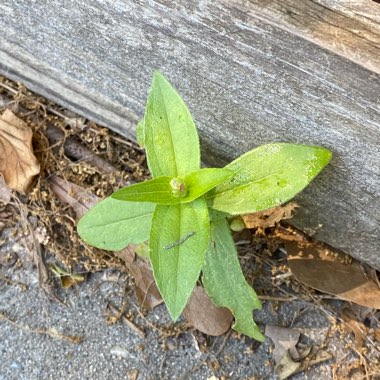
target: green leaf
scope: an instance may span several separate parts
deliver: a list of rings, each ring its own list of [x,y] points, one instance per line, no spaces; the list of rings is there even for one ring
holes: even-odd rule
[[[190,202],[204,194],[211,189],[231,177],[235,173],[226,169],[216,169],[209,168],[196,170],[181,178],[175,179],[169,177],[163,176],[155,178],[151,180],[136,184],[120,189],[112,194],[112,198],[125,201],[142,202],[153,202],[159,204],[169,205],[173,204],[186,203]]]
[[[117,199],[122,201],[141,202],[152,202],[160,204],[177,204],[180,202],[178,197],[174,197],[172,193],[172,189],[170,184],[172,179],[172,177],[162,176],[150,180],[132,185],[118,190],[111,195],[112,198]]]
[[[205,264],[202,270],[203,273],[202,280],[206,291],[216,306],[226,307],[231,311],[235,318],[233,329],[259,341],[264,341],[265,337],[261,333],[259,329],[253,320],[252,315],[252,309],[261,309],[261,304],[256,294],[246,281],[243,274],[237,257],[237,253],[234,242],[231,235],[228,223],[226,219],[219,219],[211,223],[211,242],[206,254]]]
[[[233,171],[227,169],[209,168],[200,169],[190,173],[183,178],[184,183],[185,183],[188,190],[188,195],[182,199],[182,202],[187,202],[195,199],[199,197],[207,192],[230,178],[234,175]]]
[[[136,129],[136,133],[137,141],[141,148],[144,148],[145,146],[145,130],[144,117],[137,125]]]
[[[81,238],[90,245],[107,250],[120,250],[132,243],[137,244],[149,239],[152,218],[155,205],[151,203],[135,203],[116,200],[108,197],[89,210],[80,220],[77,226],[77,230]]]
[[[183,176],[200,168],[200,152],[198,134],[190,113],[187,107],[179,95],[170,84],[159,72],[154,72],[152,85],[148,96],[145,114],[144,118],[145,122],[145,135],[144,139],[149,169],[153,177],[163,176],[178,177]]]
[[[150,238],[150,258],[156,283],[165,302],[171,317],[174,321],[178,319],[186,304],[198,279],[203,263],[209,240],[209,220],[206,202],[202,197],[190,203],[167,206],[163,205],[157,205],[154,213]]]
[[[206,195],[209,206],[213,209],[234,215],[255,212],[277,206],[288,201],[307,186],[314,178],[328,163],[332,156],[331,152],[324,148],[316,146],[310,146],[281,143],[276,143],[261,146],[246,153],[229,164],[225,168],[232,170],[236,173],[232,179],[218,186]]]

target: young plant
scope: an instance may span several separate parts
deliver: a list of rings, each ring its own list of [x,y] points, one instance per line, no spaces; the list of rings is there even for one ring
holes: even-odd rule
[[[246,282],[241,270],[228,222],[227,217],[255,212],[274,207],[286,202],[306,187],[331,159],[331,152],[321,147],[278,143],[268,144],[249,151],[223,168],[213,168],[201,169],[199,141],[196,128],[188,109],[179,95],[162,75],[156,71],[149,93],[144,118],[138,125],[138,139],[140,144],[145,147],[148,165],[153,179],[120,189],[94,207],[79,221],[78,231],[83,240],[96,247],[109,250],[119,250],[132,243],[137,244],[149,240],[149,255],[156,283],[174,322],[180,316],[200,276],[205,289],[215,305],[229,308],[235,317],[234,329],[262,342],[263,336],[252,318],[252,310],[262,308],[256,293]]]

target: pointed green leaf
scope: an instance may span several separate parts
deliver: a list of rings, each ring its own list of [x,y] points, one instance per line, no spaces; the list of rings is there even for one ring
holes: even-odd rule
[[[160,204],[178,204],[180,201],[178,197],[174,197],[172,193],[172,188],[170,184],[173,178],[170,177],[162,176],[150,180],[132,185],[118,190],[112,194],[112,198],[117,199],[122,201],[141,202],[152,202]]]
[[[190,203],[169,206],[163,205],[157,205],[154,213],[150,238],[150,258],[156,283],[165,302],[172,320],[177,320],[184,308],[198,279],[208,245],[209,239],[209,222],[207,206],[204,198],[199,198]]]
[[[136,131],[136,135],[137,141],[141,148],[144,148],[145,146],[145,129],[144,118],[137,124]]]
[[[219,219],[211,223],[211,242],[206,254],[205,264],[202,270],[203,273],[202,280],[206,291],[216,306],[226,307],[231,311],[235,318],[233,329],[259,341],[264,341],[264,337],[253,320],[252,315],[252,309],[261,309],[261,304],[256,294],[246,281],[242,272],[237,256],[235,245],[231,235],[228,223],[226,219]]]
[[[186,185],[188,192],[187,196],[182,199],[182,202],[187,202],[195,199],[199,197],[207,192],[230,178],[234,175],[233,171],[227,169],[209,168],[200,169],[190,173],[183,178],[183,180]]]
[[[180,177],[200,168],[200,152],[198,135],[193,120],[187,107],[179,95],[165,78],[159,72],[155,72],[151,88],[148,96],[145,114],[144,118],[145,122],[145,135],[144,139],[148,165],[153,177],[163,176]]]
[[[205,196],[209,206],[213,209],[234,215],[255,212],[277,206],[288,201],[307,186],[322,169],[327,165],[331,158],[331,152],[324,148],[316,146],[310,146],[281,143],[275,143],[261,146],[246,153],[227,165],[226,168],[234,171],[235,173],[231,180],[225,182],[215,188]]]
[[[235,173],[226,169],[216,169],[209,168],[202,169],[192,172],[181,179],[174,179],[170,177],[163,176],[155,178],[151,180],[136,184],[120,189],[112,194],[112,198],[120,200],[138,202],[153,202],[159,204],[169,205],[173,204],[186,203],[190,202],[204,194],[211,189],[231,177]]]
[[[83,240],[89,244],[101,249],[110,250],[120,250],[132,243],[137,244],[149,239],[152,218],[155,205],[152,203],[135,203],[116,200],[108,197],[89,210],[80,220],[77,226],[78,233]]]

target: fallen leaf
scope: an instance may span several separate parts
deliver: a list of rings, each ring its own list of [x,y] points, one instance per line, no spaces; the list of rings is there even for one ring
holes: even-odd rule
[[[344,309],[342,315],[342,319],[344,320],[346,328],[350,331],[354,333],[355,339],[355,345],[357,349],[361,349],[364,345],[368,331],[366,327],[362,322],[355,320],[354,316],[346,309]]]
[[[156,285],[150,263],[142,260],[140,258],[136,258],[135,262],[131,266],[130,272],[134,276],[136,288],[136,295],[137,299],[142,307],[151,310],[157,306],[163,303],[161,295]]]
[[[283,380],[295,373],[302,368],[302,363],[293,361],[288,351],[285,351],[285,352],[277,366],[276,365],[275,371],[277,375],[280,380]]]
[[[115,251],[114,254],[119,258],[124,261],[125,265],[126,265],[128,270],[130,270],[130,267],[133,262],[135,259],[135,245],[131,244],[127,246],[127,247],[120,251]]]
[[[183,312],[184,317],[198,330],[208,335],[217,336],[221,335],[230,329],[233,318],[232,314],[227,308],[221,307],[216,307],[211,300],[202,286],[197,286],[194,290]]]
[[[283,327],[267,325],[265,329],[265,335],[269,337],[273,342],[275,347],[272,355],[276,365],[280,365],[283,358],[286,352],[295,352],[295,355],[299,355],[296,352],[296,345],[298,342],[301,333],[297,330]]]
[[[353,260],[347,260],[346,255],[337,252],[320,245],[303,242],[299,243],[292,241],[287,241],[285,246],[288,256],[288,264],[293,274],[297,280],[313,288],[326,293],[334,295],[341,299],[359,304],[371,308],[380,309],[380,290],[377,283],[367,277],[360,262]]]
[[[84,188],[73,183],[65,180],[57,176],[53,175],[49,180],[50,185],[52,189],[57,196],[59,200],[68,204],[74,209],[77,219],[79,219],[92,207],[99,202],[99,198],[95,195],[90,193]]]
[[[40,165],[33,153],[32,142],[32,130],[20,119],[14,115],[8,108],[0,117],[0,171],[3,175],[6,183],[10,188],[22,193],[26,193],[35,175],[39,174],[40,170]]]
[[[285,205],[276,207],[266,210],[241,216],[247,228],[262,228],[273,227],[282,220],[288,219],[292,218],[295,208],[299,207],[296,203],[290,202]]]
[[[127,271],[134,277],[136,289],[136,296],[138,301],[142,307],[151,310],[162,303],[163,301],[155,282],[150,262],[135,255],[135,250],[136,246],[131,244],[126,248],[121,251],[115,252],[115,255],[124,261]]]
[[[275,371],[279,379],[283,380],[294,374],[307,370],[311,366],[315,365],[332,358],[332,355],[325,351],[317,349],[315,346],[301,348],[300,345],[296,347],[300,337],[300,333],[298,330],[275,326],[267,326],[265,330],[265,335],[267,336],[273,341],[275,348],[272,354],[276,364]]]
[[[0,172],[0,202],[1,200],[4,204],[8,204],[9,203],[11,199],[12,191],[8,185],[5,182],[3,175]]]
[[[56,264],[50,267],[55,276],[58,277],[61,283],[62,288],[66,289],[79,284],[83,282],[86,278],[82,275],[73,273],[70,273],[66,271],[57,265]]]

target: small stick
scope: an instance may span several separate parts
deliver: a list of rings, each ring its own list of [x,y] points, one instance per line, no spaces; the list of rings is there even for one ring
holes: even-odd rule
[[[27,326],[24,326],[16,322],[7,316],[2,312],[0,312],[0,321],[3,320],[7,322],[21,330],[36,334],[41,334],[49,336],[53,338],[64,340],[68,341],[72,343],[78,344],[82,342],[84,338],[80,336],[76,336],[66,335],[60,333],[53,328],[45,329],[33,329]]]

